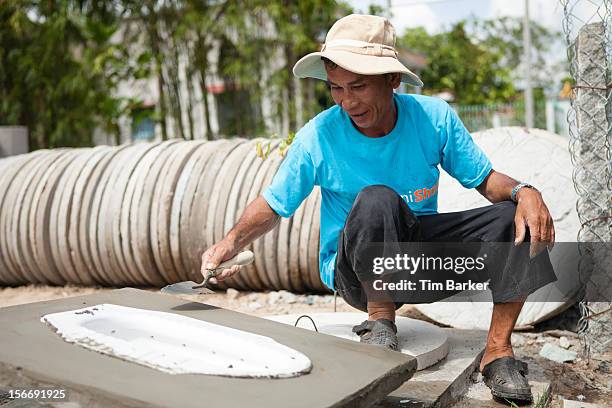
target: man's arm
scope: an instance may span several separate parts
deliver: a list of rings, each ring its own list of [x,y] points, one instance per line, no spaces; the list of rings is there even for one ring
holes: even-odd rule
[[[496,172],[495,170],[491,170],[489,174],[481,184],[475,189],[488,200],[493,203],[495,203],[511,199],[511,191],[519,182],[502,173]]]
[[[516,233],[515,238],[516,246],[524,240],[526,233],[526,226],[530,227],[529,228],[531,240],[530,253],[533,257],[544,248],[544,244],[548,243],[550,249],[552,249],[555,239],[554,223],[548,209],[543,200],[540,192],[531,188],[521,188],[516,195],[518,201],[515,218]],[[475,189],[488,200],[494,203],[511,199],[511,191],[519,182],[504,174],[492,170],[481,184]]]
[[[201,273],[205,276],[207,269],[213,269],[222,262],[233,257],[243,248],[265,233],[271,230],[278,224],[280,217],[269,205],[263,197],[259,196],[249,204],[236,224],[222,240],[205,251],[202,256],[202,264]],[[224,269],[215,279],[222,280],[227,278],[240,270],[240,266],[235,266],[229,269]]]

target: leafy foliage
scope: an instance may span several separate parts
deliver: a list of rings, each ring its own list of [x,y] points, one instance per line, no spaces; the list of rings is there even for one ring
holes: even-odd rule
[[[427,54],[428,65],[421,75],[427,93],[436,93],[450,90],[454,94],[457,102],[465,104],[484,104],[505,101],[516,93],[510,77],[510,70],[502,64],[502,55],[477,43],[467,34],[464,21],[453,25],[449,31],[433,35],[428,34],[423,27],[407,29],[399,41],[402,46]]]
[[[271,124],[285,136],[285,148],[291,143],[292,133],[322,108],[332,104],[325,82],[313,80],[295,80],[291,68],[302,56],[316,49],[335,20],[352,11],[344,2],[332,0],[61,0],[0,0],[0,107],[0,125],[26,125],[29,129],[31,149],[65,146],[90,146],[95,132],[115,135],[117,144],[120,139],[119,123],[127,117],[154,119],[164,139],[172,136],[187,139],[240,135],[250,137],[264,135]],[[421,73],[428,93],[451,90],[460,104],[483,104],[509,101],[517,95],[514,85],[522,51],[520,20],[505,18],[497,20],[460,22],[444,33],[430,35],[422,28],[409,29],[399,40],[400,45],[427,54],[429,66]],[[536,65],[545,66],[546,46],[557,35],[534,23],[533,39]],[[226,125],[223,135],[214,134],[211,124],[214,110],[211,101],[229,106],[229,112],[223,112]],[[152,108],[137,97],[126,98],[120,95],[142,83],[152,86],[155,96],[140,95],[156,105]],[[553,75],[542,69],[538,80],[542,85]],[[219,84],[224,84],[224,93],[211,95]],[[379,14],[384,10],[374,7],[369,12]],[[264,106],[263,95],[272,103]]]
[[[126,106],[126,101],[113,97],[111,91],[123,76],[132,74],[125,64],[126,50],[121,45],[113,44],[109,41],[116,30],[118,16],[115,12],[113,2],[73,2],[65,0],[49,1],[29,1],[11,0],[0,3],[0,20],[4,22],[0,29],[0,125],[29,125],[30,148],[44,148],[62,146],[91,146],[93,130],[99,128],[111,133],[118,132],[117,122]]]
[[[515,17],[501,17],[495,19],[481,20],[472,19],[466,22],[466,27],[472,38],[492,52],[501,56],[501,63],[511,71],[513,80],[521,80],[524,49],[523,38],[523,22],[521,18]],[[530,24],[531,44],[531,62],[534,68],[532,74],[532,80],[536,86],[546,88],[552,86],[556,72],[563,72],[566,62],[565,49],[561,32],[551,30],[543,26],[539,22],[532,20]]]

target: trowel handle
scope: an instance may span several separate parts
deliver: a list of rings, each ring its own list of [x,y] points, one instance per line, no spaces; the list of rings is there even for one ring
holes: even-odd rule
[[[253,262],[254,258],[253,251],[247,250],[237,254],[237,255],[230,259],[223,262],[216,267],[215,270],[219,270],[223,269],[228,268],[228,269],[235,265],[247,265]]]

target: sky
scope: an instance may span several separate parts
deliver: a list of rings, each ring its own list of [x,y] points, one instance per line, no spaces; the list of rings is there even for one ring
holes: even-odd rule
[[[423,26],[431,33],[439,32],[453,23],[460,20],[475,16],[480,19],[487,19],[505,16],[524,16],[524,0],[391,0],[393,16],[391,20],[400,36],[404,29],[419,26]],[[559,0],[529,0],[530,18],[553,30],[562,31],[563,7]],[[593,15],[596,7],[593,3],[601,4],[603,0],[569,0],[570,5],[577,5],[573,8],[575,15],[584,20]],[[347,2],[356,10],[367,12],[369,4],[376,4],[386,8],[387,0],[348,0]]]

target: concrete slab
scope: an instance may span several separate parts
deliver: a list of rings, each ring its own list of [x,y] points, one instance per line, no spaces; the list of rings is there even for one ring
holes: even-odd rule
[[[107,402],[106,406],[170,406],[193,407],[205,405],[209,407],[248,406],[282,407],[367,406],[379,400],[410,378],[416,369],[416,360],[409,356],[331,336],[324,335],[200,303],[190,302],[169,296],[129,288],[114,291],[64,299],[2,308],[0,314],[0,388],[20,386],[29,381],[54,384],[59,388],[68,389],[75,399]],[[312,373],[300,377],[284,379],[246,379],[199,375],[172,375],[91,351],[65,342],[38,319],[43,315],[99,304],[106,303],[174,313],[270,337],[307,355],[313,363]]]
[[[376,406],[380,408],[395,407],[409,408],[449,407],[458,401],[466,392],[471,384],[471,376],[477,368],[486,342],[486,332],[478,330],[442,329],[447,335],[450,348],[447,357],[435,365],[414,374],[412,378],[404,383]]]
[[[444,330],[430,323],[419,320],[398,316],[395,322],[397,326],[400,352],[413,356],[417,359],[417,370],[422,370],[439,362],[447,356],[449,349],[448,337]],[[360,312],[356,313],[344,312],[322,312],[324,313],[292,314],[269,316],[265,318],[275,321],[304,328],[312,331],[316,330],[320,333],[331,335],[359,342],[359,336],[352,332],[352,328],[367,319],[367,314]],[[305,318],[307,315],[310,319]]]

